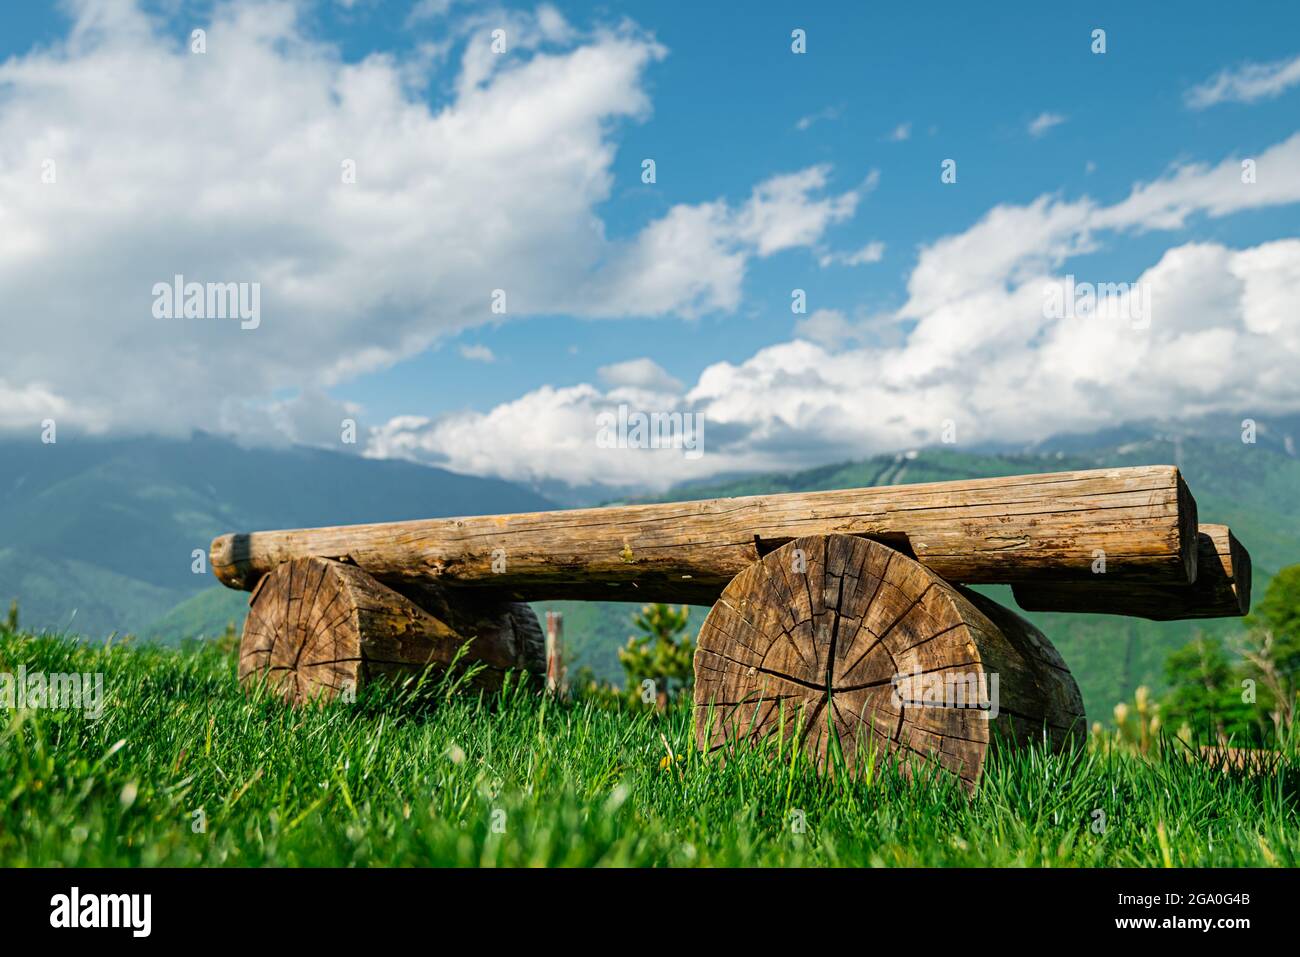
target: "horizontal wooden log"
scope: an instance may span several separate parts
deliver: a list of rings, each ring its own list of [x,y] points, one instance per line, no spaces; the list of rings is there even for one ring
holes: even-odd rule
[[[212,542],[211,561],[215,575],[229,587],[251,589],[262,576],[283,562],[309,556],[346,559],[388,584],[434,579],[446,585],[485,587],[524,601],[552,598],[712,603],[736,574],[787,541],[808,534],[845,534],[879,540],[910,554],[934,573],[953,583],[1005,583],[1038,580],[1089,581],[1095,551],[1104,550],[1113,580],[1185,584],[1195,578],[1196,506],[1176,468],[1167,465],[896,486],[533,513],[223,535]]]
[[[1161,621],[1169,620],[1243,616],[1249,612],[1251,589],[1251,562],[1249,554],[1225,525],[1200,525],[1198,539],[1198,573],[1194,583],[1183,585],[1167,585],[1113,582],[1108,575],[1096,575],[1094,581],[1079,583],[1023,583],[1012,586],[1015,600],[1026,611],[1044,612],[1048,611],[1123,615]]]

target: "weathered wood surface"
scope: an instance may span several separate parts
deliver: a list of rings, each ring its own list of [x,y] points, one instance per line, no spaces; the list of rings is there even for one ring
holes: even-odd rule
[[[1194,583],[1181,585],[1111,582],[1108,573],[1095,575],[1093,581],[1078,583],[1020,583],[1013,586],[1015,600],[1023,610],[1127,615],[1161,621],[1169,620],[1243,616],[1249,612],[1251,591],[1251,562],[1249,554],[1225,525],[1201,525],[1199,529],[1197,575]]]
[[[1011,745],[1046,735],[1058,747],[1087,733],[1078,686],[1050,642],[1029,623],[981,595],[951,585],[917,562],[877,542],[834,534],[795,539],[741,572],[727,587],[703,624],[695,658],[696,745],[714,751],[780,734],[800,737],[804,749],[824,769],[834,735],[850,771],[863,767],[870,749],[934,759],[973,788],[994,741]]]
[[[530,607],[485,596],[467,596],[449,604],[435,585],[419,588],[419,605],[353,566],[319,558],[303,558],[282,564],[264,577],[252,597],[240,648],[239,679],[246,684],[263,680],[287,701],[295,704],[355,692],[362,684],[380,676],[418,675],[432,664],[435,672],[452,664],[459,650],[468,643],[458,665],[481,663],[485,668],[471,680],[472,686],[493,690],[501,686],[505,672],[511,668],[539,675],[544,669],[542,634]]]
[[[486,587],[519,600],[554,598],[712,603],[731,579],[767,552],[803,534],[851,534],[896,543],[934,573],[954,583],[1000,583],[1039,580],[1090,580],[1094,550],[1105,550],[1112,580],[1185,583],[1195,578],[1196,505],[1174,466],[1152,466],[871,488],[562,511],[224,535],[212,542],[211,561],[215,575],[229,587],[249,589],[280,563],[311,556],[351,561],[388,585],[431,579],[450,585]]]

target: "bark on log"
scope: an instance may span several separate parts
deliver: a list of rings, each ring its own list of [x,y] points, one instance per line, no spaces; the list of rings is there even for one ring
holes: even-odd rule
[[[743,571],[729,584],[703,624],[695,658],[696,745],[713,751],[783,733],[792,739],[797,725],[803,748],[824,770],[834,735],[850,771],[862,770],[870,749],[919,755],[937,762],[974,788],[992,744],[1015,745],[1046,736],[1057,748],[1086,734],[1084,711],[1077,685],[1051,643],[1027,621],[979,594],[949,584],[913,560],[877,542],[837,535],[798,538]]]
[[[1159,621],[1242,616],[1249,612],[1251,591],[1251,562],[1249,554],[1225,525],[1201,525],[1199,529],[1197,575],[1195,583],[1184,585],[1166,585],[1112,582],[1107,575],[1096,575],[1093,583],[1021,583],[1013,586],[1014,599],[1023,610],[1038,612],[1050,611],[1125,615]]]
[[[389,585],[432,579],[449,585],[486,587],[520,600],[569,599],[712,603],[730,580],[764,554],[799,536],[813,534],[851,534],[896,544],[936,574],[955,583],[1003,583],[1036,580],[1090,580],[1094,549],[1105,549],[1114,580],[1186,583],[1195,579],[1196,505],[1175,467],[1153,466],[898,486],[617,507],[225,535],[212,542],[211,561],[215,575],[229,587],[251,589],[264,574],[283,562],[310,556],[349,560]]]
[[[486,667],[470,681],[473,687],[498,690],[508,669],[540,674],[544,668],[541,630],[531,608],[486,595],[470,595],[449,604],[436,586],[418,588],[418,603],[386,586],[354,566],[318,558],[303,558],[282,564],[264,578],[252,596],[240,648],[239,680],[246,685],[263,679],[287,701],[296,704],[320,698],[331,698],[381,676],[417,675],[433,664],[435,672],[451,664],[460,648],[469,644],[459,664],[481,663]]]

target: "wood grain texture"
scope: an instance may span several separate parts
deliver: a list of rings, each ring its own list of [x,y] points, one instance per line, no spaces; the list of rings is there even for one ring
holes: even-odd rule
[[[973,592],[947,583],[922,565],[879,543],[845,535],[797,538],[744,570],[729,584],[703,624],[695,658],[696,745],[716,751],[779,734],[795,737],[823,770],[836,740],[849,770],[861,770],[871,749],[934,760],[974,788],[991,745],[1017,745],[1045,734],[1057,747],[1081,738],[1086,729],[1080,692],[1064,663],[1046,637],[1014,613]]]
[[[545,625],[545,687],[547,692],[563,697],[567,695],[567,668],[565,662],[565,654],[562,612],[554,611],[547,611]]]
[[[263,679],[290,704],[332,698],[378,677],[416,675],[432,664],[435,671],[450,665],[462,647],[466,649],[460,664],[482,663],[485,667],[470,683],[492,691],[500,687],[506,670],[515,669],[539,675],[544,668],[541,630],[530,607],[485,596],[472,596],[449,604],[439,588],[425,585],[416,594],[420,604],[389,588],[354,566],[318,558],[306,558],[284,563],[265,576],[251,598],[240,649],[239,680],[246,685]]]
[[[1094,576],[1094,581],[1078,583],[1020,583],[1013,586],[1014,599],[1023,610],[1125,615],[1159,621],[1242,616],[1249,613],[1252,575],[1250,555],[1225,525],[1200,525],[1198,537],[1198,569],[1195,583],[1180,585],[1112,582],[1107,574]]]
[[[935,574],[955,583],[1089,580],[1093,550],[1104,548],[1113,580],[1187,583],[1195,578],[1196,505],[1174,466],[1152,466],[938,483],[562,511],[224,535],[212,542],[211,561],[215,576],[232,588],[252,589],[260,577],[286,561],[312,556],[350,561],[389,585],[429,580],[457,586],[489,588],[518,600],[569,599],[712,603],[729,581],[764,554],[795,538],[811,534],[848,534],[897,543]]]

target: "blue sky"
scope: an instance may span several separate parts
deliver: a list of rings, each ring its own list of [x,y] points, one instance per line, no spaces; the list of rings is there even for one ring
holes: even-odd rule
[[[664,480],[803,459],[833,460],[925,443],[952,419],[968,437],[1026,439],[1138,417],[1252,407],[1274,411],[1300,403],[1281,367],[1297,331],[1279,312],[1294,280],[1299,100],[1300,7],[1194,3],[1157,17],[1126,4],[936,4],[904,8],[825,3],[809,13],[781,4],[526,4],[374,2],[158,4],[87,0],[66,6],[8,5],[0,18],[0,127],[12,146],[0,154],[0,214],[14,226],[9,279],[37,303],[44,283],[85,284],[66,295],[69,327],[97,301],[127,301],[147,279],[183,270],[263,283],[271,306],[260,340],[192,327],[143,328],[134,313],[101,318],[77,361],[93,366],[146,342],[167,345],[142,366],[138,397],[86,387],[94,372],[65,377],[49,339],[35,339],[0,393],[11,397],[10,429],[53,409],[89,432],[214,430],[328,445],[342,415],[361,421],[365,450],[520,478],[636,483],[646,468],[593,455],[583,422],[611,401],[707,412],[717,452],[700,464],[654,458]],[[1084,339],[1027,314],[1019,335],[997,313],[1033,307],[1042,280],[1068,274],[1093,282],[1150,282],[1169,309],[1147,339]],[[509,78],[529,75],[535,91],[557,70],[604,50],[611,59],[504,123],[553,125],[538,142],[499,157],[487,126],[482,176],[472,158],[444,167],[436,147],[459,122],[509,107]],[[640,312],[635,270],[673,257],[641,245],[678,216],[691,220],[668,246],[698,240],[709,253],[670,264],[684,291]],[[361,205],[295,181],[362,150]],[[486,307],[493,276],[541,271],[524,300],[538,307],[493,317]],[[20,177],[60,149],[68,151],[64,192],[34,190]],[[494,24],[509,25],[513,48],[467,82]],[[787,204],[758,203],[763,183],[816,170]],[[1005,364],[1004,390],[954,370],[984,355]],[[372,289],[319,288],[339,263],[351,263]],[[1233,167],[1263,155],[1259,189],[1233,192]],[[92,278],[45,249],[70,235]],[[202,63],[186,53],[186,37],[196,24],[212,35]],[[790,312],[791,289],[805,289],[817,328]],[[200,399],[234,379],[246,403]],[[1145,354],[1134,368],[1099,366],[1129,351]],[[1246,357],[1220,377],[1215,349]],[[1158,192],[1150,212],[1130,202],[1145,187]],[[360,81],[389,67],[402,86]],[[456,285],[461,265],[484,279],[466,290]],[[657,183],[641,183],[642,159],[655,159]],[[943,160],[957,161],[957,183],[940,182]],[[791,52],[793,29],[806,30],[807,53]],[[873,243],[880,252],[857,265],[844,260]],[[340,91],[350,84],[363,108],[349,109]],[[1194,99],[1219,77],[1225,94]],[[402,144],[414,115],[427,130]],[[1105,29],[1105,54],[1091,50],[1096,28]],[[990,331],[959,343],[987,315]],[[607,99],[581,82],[617,86]],[[1005,247],[1008,262],[977,263]]]
[[[833,183],[848,189],[877,169],[882,180],[854,221],[835,228],[834,243],[849,249],[882,240],[887,248],[878,265],[822,268],[805,250],[791,250],[754,266],[747,277],[743,310],[682,323],[666,343],[661,319],[608,323],[551,317],[544,322],[507,323],[462,337],[490,347],[510,373],[488,376],[450,345],[340,390],[370,408],[400,415],[416,395],[428,409],[507,402],[526,387],[590,380],[594,366],[647,355],[685,382],[720,358],[740,362],[761,346],[786,339],[791,332],[790,288],[806,288],[817,307],[879,309],[900,304],[918,244],[968,227],[996,203],[1026,203],[1045,192],[1121,200],[1134,181],[1153,179],[1178,158],[1216,162],[1228,150],[1258,151],[1296,131],[1300,92],[1266,104],[1226,105],[1209,114],[1184,108],[1184,92],[1224,67],[1243,61],[1273,61],[1300,53],[1300,8],[1278,5],[1270,17],[1227,15],[1221,3],[1189,4],[1180,16],[1155,18],[1124,3],[1090,4],[1087,14],[1031,2],[996,5],[943,4],[902,9],[845,3],[795,15],[778,4],[747,4],[742,16],[720,4],[670,3],[555,4],[575,23],[610,21],[626,16],[651,29],[670,54],[648,74],[655,112],[644,122],[623,123],[618,135],[617,189],[599,209],[613,234],[630,233],[674,203],[744,198],[753,184],[772,174],[824,162],[835,164]],[[408,3],[360,4],[352,12],[330,10],[324,35],[341,37],[350,57],[439,35],[437,24],[393,30]],[[1295,223],[1295,207],[1231,219],[1198,221],[1187,235],[1237,244],[1266,236]],[[1092,269],[1138,272],[1156,260],[1166,243],[1153,235],[1076,262],[1078,276]],[[1045,112],[1068,117],[1040,138],[1029,135],[1027,124]],[[950,156],[960,161],[957,189],[939,183],[939,163]],[[641,159],[655,157],[659,182],[652,188],[640,184]],[[790,31],[797,26],[808,31],[808,54],[790,54]],[[1107,54],[1091,53],[1091,30],[1107,29]],[[888,139],[904,123],[911,128],[906,142]],[[796,129],[804,117],[816,118],[806,130]]]

